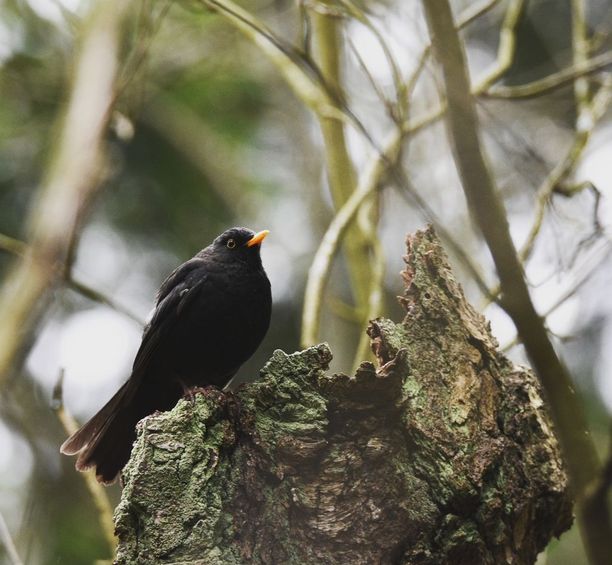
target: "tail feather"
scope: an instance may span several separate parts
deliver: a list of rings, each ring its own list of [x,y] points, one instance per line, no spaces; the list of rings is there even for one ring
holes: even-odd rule
[[[136,425],[141,419],[157,410],[170,410],[181,396],[180,386],[173,381],[150,379],[145,387],[138,386],[138,381],[132,378],[127,382],[120,389],[97,414],[62,444],[60,451],[68,455],[78,454],[76,465],[77,471],[95,467],[97,480],[108,485],[113,482],[129,459],[136,436]]]
[[[96,477],[101,482],[109,484],[113,482],[129,458],[135,436],[135,427],[138,421],[143,415],[138,411],[134,411],[132,406],[126,403],[129,380],[119,390],[103,407],[99,412],[64,442],[60,448],[61,453],[69,455],[79,454],[75,467],[80,471],[96,466]]]
[[[107,484],[113,483],[119,473],[129,459],[134,441],[136,437],[136,427],[139,417],[125,408],[120,408],[111,418],[93,441],[88,444],[80,453],[75,466],[81,471],[95,466],[96,477],[98,481]]]
[[[113,416],[120,406],[122,402],[129,380],[119,390],[93,417],[78,430],[69,437],[60,447],[60,452],[67,455],[74,455],[80,452],[89,445],[94,443],[108,425]]]

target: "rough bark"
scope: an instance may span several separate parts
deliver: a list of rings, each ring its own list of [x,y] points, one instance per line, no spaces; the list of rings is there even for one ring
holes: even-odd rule
[[[538,552],[570,526],[572,518],[566,477],[538,383],[529,370],[514,366],[498,352],[487,322],[467,302],[432,229],[409,236],[402,302],[407,314],[400,324],[382,318],[371,322],[369,333],[380,367],[364,362],[354,376],[325,373],[332,355],[325,343],[291,355],[276,350],[256,381],[231,394],[208,388],[190,400],[181,400],[172,411],[147,417],[140,423],[137,444],[123,476],[125,487],[115,517],[119,542],[117,563],[151,563],[296,564],[345,563],[465,564],[534,563]]]

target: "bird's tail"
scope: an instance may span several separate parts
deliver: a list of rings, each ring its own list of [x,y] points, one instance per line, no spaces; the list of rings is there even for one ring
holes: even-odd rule
[[[76,468],[81,471],[92,467],[96,468],[96,477],[101,483],[110,484],[115,480],[120,471],[128,461],[136,434],[135,429],[137,422],[145,415],[135,408],[127,397],[129,389],[129,382],[124,384],[99,412],[63,443],[60,449],[61,453],[68,455],[79,455],[76,464]]]

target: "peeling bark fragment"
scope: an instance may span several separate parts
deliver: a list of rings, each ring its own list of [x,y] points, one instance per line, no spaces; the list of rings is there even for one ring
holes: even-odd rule
[[[192,399],[180,401],[172,411],[147,417],[140,423],[137,443],[123,475],[125,486],[115,517],[119,546],[116,563],[339,564],[462,564],[533,563],[539,550],[571,525],[571,509],[566,476],[537,381],[528,370],[514,366],[500,354],[487,322],[466,301],[432,228],[409,237],[402,302],[407,313],[401,324],[378,318],[367,329],[380,367],[364,361],[354,376],[326,373],[332,354],[325,343],[291,355],[276,351],[255,382],[242,387],[235,395],[207,388]]]

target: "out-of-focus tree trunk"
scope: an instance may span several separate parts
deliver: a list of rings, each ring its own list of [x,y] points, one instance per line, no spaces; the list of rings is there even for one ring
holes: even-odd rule
[[[119,543],[117,563],[273,563],[292,564],[347,563],[475,564],[484,563],[533,563],[548,541],[568,528],[572,521],[567,481],[537,380],[528,370],[514,366],[499,353],[486,321],[467,303],[432,229],[409,236],[404,277],[406,288],[400,299],[407,313],[401,324],[380,318],[371,323],[369,332],[380,367],[364,362],[353,377],[325,372],[332,354],[325,344],[290,355],[276,350],[257,381],[232,394],[206,389],[192,400],[181,400],[172,411],[143,419],[133,455],[123,474],[125,486],[115,517]]]

